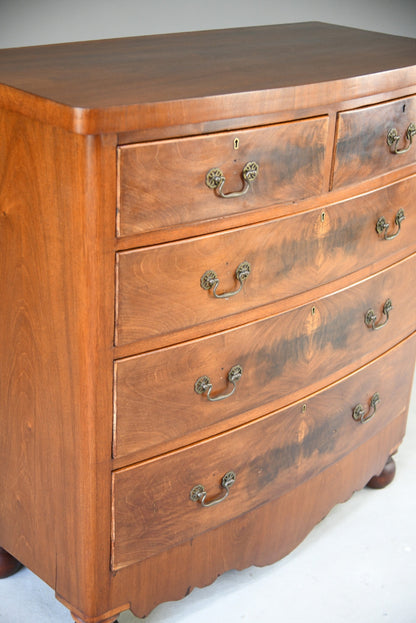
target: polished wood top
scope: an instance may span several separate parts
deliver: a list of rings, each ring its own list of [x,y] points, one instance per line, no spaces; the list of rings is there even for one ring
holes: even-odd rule
[[[251,114],[255,107],[257,114],[273,112],[277,107],[300,108],[299,96],[313,98],[314,85],[328,85],[319,95],[320,104],[345,98],[346,92],[352,96],[372,94],[377,88],[377,78],[362,80],[366,76],[400,70],[400,86],[416,82],[416,40],[321,23],[291,24],[81,42],[0,50],[0,105],[37,117],[45,116],[51,122],[82,133],[117,131],[159,126],[161,113],[164,125],[198,122],[199,118],[206,120]],[[198,113],[195,108],[195,100],[199,101]]]

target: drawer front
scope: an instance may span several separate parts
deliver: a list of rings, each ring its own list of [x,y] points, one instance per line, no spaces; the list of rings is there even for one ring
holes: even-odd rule
[[[416,162],[416,136],[411,137],[412,130],[407,137],[408,130],[414,123],[416,135],[416,96],[340,113],[338,120],[336,143],[336,153],[333,176],[333,189],[368,179]],[[387,140],[388,134],[395,129],[399,140],[393,140],[390,145]],[[401,152],[395,154],[395,149]]]
[[[151,457],[160,451],[199,439],[280,407],[332,380],[386,350],[415,330],[416,254],[358,284],[320,299],[313,305],[305,305],[275,316],[207,337],[115,362],[115,435],[113,447],[114,456],[123,456],[135,451]],[[394,306],[386,325],[379,330],[370,329],[365,322],[367,311],[373,309],[375,326],[383,323],[387,317],[382,311],[389,298]],[[229,397],[216,401],[208,400],[208,388],[199,395],[195,389],[195,382],[207,376],[212,386],[210,398],[233,392]],[[240,380],[230,380],[228,374],[238,364],[243,370]],[[201,381],[196,388],[200,390],[208,384]]]
[[[147,558],[194,537],[293,489],[302,482],[314,476],[380,431],[390,421],[399,416],[405,416],[412,382],[412,364],[415,354],[415,339],[413,336],[380,358],[345,379],[298,403],[247,425],[184,449],[144,463],[117,471],[113,475],[113,534],[112,567],[116,569]],[[226,490],[221,484],[223,476],[230,471],[235,472],[235,481],[229,488],[228,497],[217,504],[207,508],[190,498],[191,489],[201,484],[207,494],[206,503],[224,496]],[[353,413],[358,404],[362,407],[364,422],[354,419]],[[375,410],[370,403],[375,393],[379,393],[379,401],[374,400]]]
[[[118,236],[126,236],[186,224],[215,219],[282,202],[286,203],[321,193],[323,188],[323,170],[328,128],[327,117],[239,131],[118,147],[119,186],[118,191]],[[207,175],[212,169],[220,170],[225,180],[222,189],[207,186]],[[245,165],[253,162],[258,165],[257,178],[247,182],[242,178]],[[218,194],[240,193],[246,189],[245,195],[224,198]],[[212,175],[212,179],[218,179],[218,175]]]
[[[176,332],[201,325],[200,334],[208,323],[278,301],[306,291],[383,260],[388,264],[389,256],[401,250],[403,258],[416,243],[416,207],[413,202],[416,192],[416,177],[406,180],[348,201],[264,224],[139,250],[120,252],[117,257],[117,302],[115,336],[115,345],[125,345],[137,341],[171,335],[172,342]],[[225,298],[215,298],[213,281],[204,282],[203,276],[214,272],[218,281],[215,295],[231,294]],[[248,278],[237,278],[238,267],[246,262],[250,263]],[[376,232],[376,225],[382,217],[389,227]],[[401,209],[406,219],[396,224],[395,218]],[[398,232],[400,226],[400,232],[395,238],[385,240]]]

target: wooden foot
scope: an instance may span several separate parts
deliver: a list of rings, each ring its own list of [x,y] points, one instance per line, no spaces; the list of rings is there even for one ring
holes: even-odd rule
[[[22,566],[20,562],[18,561],[4,549],[0,547],[0,579],[6,578],[12,575],[18,571]]]
[[[393,458],[389,456],[389,458],[380,474],[373,477],[367,484],[368,487],[375,489],[381,489],[385,487],[390,484],[393,480],[395,475],[396,470],[396,466]]]
[[[113,617],[102,619],[95,619],[94,618],[93,623],[118,623],[117,619],[114,619],[114,615]],[[78,617],[78,616],[71,612],[71,615],[75,623],[89,623],[89,620],[85,621],[85,620]]]

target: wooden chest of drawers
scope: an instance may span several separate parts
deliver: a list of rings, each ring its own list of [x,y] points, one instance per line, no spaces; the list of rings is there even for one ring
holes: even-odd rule
[[[112,623],[125,608],[142,617],[160,601],[183,597],[194,586],[205,586],[227,569],[267,564],[289,553],[332,507],[369,482],[380,486],[392,471],[391,458],[404,435],[416,353],[416,144],[416,41],[319,23],[300,24],[80,43],[0,51],[0,137],[1,347],[0,408],[0,574],[11,572],[14,556],[50,584],[78,623]]]

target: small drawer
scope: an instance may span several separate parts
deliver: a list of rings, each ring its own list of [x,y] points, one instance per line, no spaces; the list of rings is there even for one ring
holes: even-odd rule
[[[416,177],[411,177],[401,182],[347,201],[267,223],[153,247],[119,252],[117,256],[115,345],[122,346],[147,339],[146,349],[152,346],[152,341],[166,335],[163,345],[177,341],[181,331],[192,328],[193,336],[202,335],[208,324],[297,295],[378,262],[388,265],[391,254],[408,255],[410,248],[416,249],[416,207],[413,202],[416,191]]]
[[[115,362],[115,412],[113,453],[116,458],[136,452],[142,458],[147,457],[221,431],[269,412],[337,378],[386,350],[415,330],[416,254],[355,285],[318,299],[314,304],[300,306],[287,312],[206,337],[120,360]],[[237,366],[242,366],[242,375],[238,374]]]
[[[278,203],[287,203],[322,193],[324,160],[328,128],[327,116],[300,121],[238,131],[118,147],[118,210],[117,233],[120,237],[219,218]]]
[[[336,189],[346,185],[357,183],[383,174],[416,162],[416,96],[411,97],[340,113],[338,118],[335,161],[334,166],[332,188]]]
[[[112,570],[146,559],[218,526],[270,500],[281,496],[334,463],[383,429],[394,418],[406,415],[412,380],[412,362],[415,356],[415,336],[341,381],[299,402],[245,426],[167,455],[113,473]],[[201,506],[202,490],[206,493],[205,503],[219,502],[208,507]],[[227,473],[229,479],[222,482]]]

